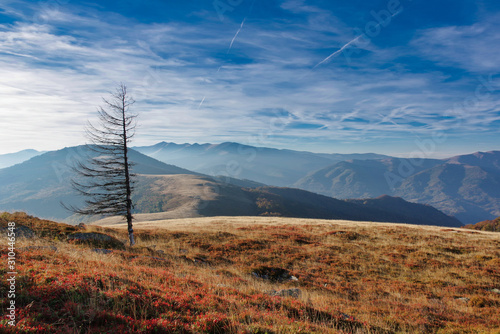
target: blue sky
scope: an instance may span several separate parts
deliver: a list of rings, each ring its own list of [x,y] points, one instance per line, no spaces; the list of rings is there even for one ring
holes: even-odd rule
[[[149,145],[161,141],[211,143],[233,141],[251,145],[335,153],[372,152],[402,156],[443,157],[457,154],[500,149],[500,2],[492,0],[477,1],[449,0],[422,1],[414,0],[364,1],[246,0],[166,1],[95,1],[53,0],[31,1],[3,0],[0,6],[0,112],[2,123],[0,154],[28,148],[47,150],[85,143],[83,128],[88,120],[94,120],[102,99],[121,82],[126,84],[135,100],[140,125],[134,145]]]

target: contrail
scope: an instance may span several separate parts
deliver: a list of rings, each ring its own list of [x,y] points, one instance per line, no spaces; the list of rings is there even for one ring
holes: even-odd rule
[[[313,67],[313,69],[328,61],[340,53],[345,49],[355,42],[360,38],[364,36],[366,34],[361,34],[341,47],[341,48],[330,55]],[[402,12],[402,10],[400,11],[395,13],[390,16],[393,17],[394,17],[398,15]],[[378,23],[375,27],[379,27],[381,24],[382,23]]]
[[[38,58],[38,57],[26,54],[19,53],[3,50],[5,51],[0,51],[3,53],[9,54],[11,55],[23,57],[37,59],[35,60],[40,60],[40,58]]]
[[[233,45],[236,39],[243,27],[246,20],[246,17],[245,17],[240,26],[240,27],[234,36],[232,40],[228,49],[227,54],[229,53],[232,48]]]
[[[345,49],[355,42],[365,34],[363,34],[358,36],[349,42],[347,43],[338,50],[333,53],[320,62],[312,68],[314,69],[324,63],[328,61],[340,53]]]
[[[198,107],[199,110],[205,100],[206,96],[204,96]]]

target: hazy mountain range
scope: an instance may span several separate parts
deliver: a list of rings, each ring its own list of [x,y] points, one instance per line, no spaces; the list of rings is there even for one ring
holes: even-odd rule
[[[21,151],[14,153],[4,154],[0,155],[0,168],[4,168],[12,166],[23,162],[33,157],[41,154],[45,152],[40,152],[35,150],[29,149]]]
[[[491,151],[459,156],[441,160],[425,159],[414,161],[407,159],[392,158],[379,160],[353,160],[341,162],[311,173],[295,183],[295,187],[338,198],[372,198],[386,194],[401,197],[412,202],[432,205],[447,214],[454,216],[465,223],[473,223],[486,219],[492,219],[500,215],[500,151]]]
[[[74,174],[72,167],[77,161],[85,159],[94,153],[83,145],[45,153],[34,157],[22,163],[0,170],[0,209],[7,210],[22,210],[43,217],[59,219],[63,219],[71,215],[60,204],[61,200],[69,204],[81,204],[82,200],[71,188],[70,181]],[[194,174],[196,173],[174,166],[165,164],[132,150],[129,157],[137,164],[133,167],[136,173],[145,174]]]
[[[152,146],[134,148],[158,160],[209,175],[229,175],[233,177],[247,179],[270,185],[298,188],[340,199],[355,198],[373,198],[385,195],[397,196],[412,202],[431,205],[448,214],[456,217],[464,223],[473,223],[486,219],[492,219],[500,215],[500,151],[481,152],[444,159],[403,159],[374,154],[321,154],[297,151],[254,147],[235,143],[209,144],[178,144],[162,142]]]
[[[136,212],[156,215],[159,219],[203,216],[230,215],[277,215],[295,217],[342,219],[396,222],[404,223],[449,226],[460,226],[460,222],[429,206],[409,203],[401,199],[385,197],[366,202],[344,201],[298,189],[270,187],[251,181],[226,178],[215,178],[161,162],[131,149],[130,158],[135,163],[134,172],[139,174],[134,200]],[[0,210],[21,210],[44,218],[67,219],[72,215],[60,206],[60,201],[69,204],[81,204],[82,200],[71,188],[70,179],[75,176],[71,166],[92,154],[85,146],[80,146],[42,154],[22,163],[0,170]]]
[[[297,188],[339,199],[362,199],[375,198],[385,195],[402,198],[411,202],[430,205],[466,223],[473,223],[487,219],[492,219],[500,215],[500,151],[482,152],[443,159],[403,159],[374,154],[326,154],[248,146],[235,143],[209,144],[178,144],[162,142],[152,146],[135,147],[133,155],[139,160],[137,167],[138,174],[161,175],[182,174],[186,175],[213,176],[211,180],[225,187],[231,185],[241,188],[254,188],[268,185]],[[53,212],[52,218],[62,218],[63,209],[47,209],[44,192],[57,194],[61,199],[70,195],[71,190],[67,188],[70,167],[73,160],[81,158],[79,151],[84,150],[83,146],[42,154],[33,150],[22,151],[18,153],[0,156],[0,163],[17,163],[34,155],[36,156],[25,163],[0,170],[0,209],[8,203],[13,209],[17,204],[29,202],[43,210]],[[27,181],[36,166],[38,179]],[[42,176],[44,172],[52,171],[53,175]]]
[[[133,147],[138,151],[163,162],[212,176],[221,175],[241,179],[247,179],[274,186],[291,186],[298,180],[309,173],[342,161],[352,159],[377,159],[388,158],[387,156],[375,154],[326,154],[258,147],[229,142],[218,144],[179,144],[162,142],[152,146]]]

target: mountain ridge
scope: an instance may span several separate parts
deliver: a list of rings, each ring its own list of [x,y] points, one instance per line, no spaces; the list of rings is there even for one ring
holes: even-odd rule
[[[220,183],[252,188],[267,186],[293,187],[332,197],[343,199],[375,198],[384,195],[399,197],[411,202],[432,205],[448,215],[455,216],[464,223],[471,223],[496,217],[500,214],[500,151],[477,152],[443,159],[409,159],[383,156],[369,153],[348,155],[316,153],[283,149],[261,148],[230,142],[218,144],[181,144],[161,142],[151,146],[138,147],[149,155],[149,161],[146,154],[142,157],[142,170],[135,171],[144,174],[170,174],[205,175],[215,179]],[[58,187],[68,172],[68,162],[77,156],[84,145],[51,152],[65,152],[66,156],[51,162],[50,167],[55,172],[40,180],[34,178],[30,187],[39,187],[41,182],[54,181],[54,189],[44,191],[49,194],[55,191],[62,191]],[[205,173],[171,165],[167,172],[163,163],[154,158],[154,154],[162,156],[168,155],[174,161],[185,161],[191,159],[191,164],[209,173]],[[17,193],[19,198],[38,199],[42,194],[35,195],[25,185]],[[16,194],[5,194],[12,186],[7,186],[0,194],[0,204],[5,201],[5,197],[13,198]],[[22,163],[17,172],[11,173],[10,179],[23,178],[15,173],[22,173]],[[29,173],[36,169],[31,159],[25,162],[32,165]],[[278,180],[270,183],[254,181],[257,180]],[[360,156],[367,158],[374,156],[378,159],[355,159]],[[287,183],[302,176],[291,185]],[[48,171],[36,170],[39,175]]]
[[[348,161],[341,162],[309,174],[294,184],[295,187],[338,198],[352,198],[377,197],[385,194],[401,197],[411,202],[423,204],[429,204],[448,214],[456,217],[465,223],[474,223],[481,220],[494,218],[500,215],[500,151],[491,151],[475,153],[443,159],[421,159],[416,163],[410,159],[394,158],[378,160]]]
[[[68,147],[60,150],[47,152],[43,154],[32,158],[20,164],[5,168],[0,170],[0,207],[7,211],[22,210],[26,207],[32,207],[33,213],[47,218],[60,219],[66,216],[66,210],[58,204],[62,201],[66,202],[71,201],[78,205],[82,203],[82,199],[72,190],[70,180],[74,175],[72,168],[77,161],[81,161],[93,153],[84,145],[73,147]],[[165,174],[191,174],[198,175],[200,174],[171,165],[168,165],[130,149],[130,160],[136,163],[133,170],[135,173],[150,174],[160,173]],[[141,163],[137,164],[138,159]]]
[[[28,149],[24,150],[12,153],[2,154],[0,156],[0,169],[5,168],[21,163],[30,159],[31,158],[44,153],[46,153],[42,151],[38,151],[33,149]]]
[[[291,217],[370,220],[412,223],[438,224],[439,220],[446,226],[460,226],[459,222],[438,213],[426,221],[413,219],[410,210],[405,215],[392,213],[388,209],[381,210],[347,202],[298,189],[263,186],[251,181],[237,180],[230,182],[223,182],[212,177],[163,163],[131,149],[130,158],[135,164],[133,172],[139,174],[133,199],[136,204],[136,212],[151,213],[167,212],[172,218],[204,216],[276,215]],[[77,161],[84,159],[89,152],[85,145],[49,152],[18,165],[0,170],[0,209],[11,211],[27,211],[31,214],[49,218],[66,219],[71,215],[58,205],[62,201],[71,205],[79,206],[83,201],[70,186],[70,180],[74,175],[71,167]]]
[[[242,179],[246,179],[274,186],[290,186],[298,179],[310,172],[343,160],[356,157],[360,159],[365,158],[384,158],[388,156],[371,153],[361,154],[336,154],[318,153],[253,146],[231,142],[226,142],[219,144],[178,144],[166,142],[161,142],[151,146],[132,147],[140,152],[166,163],[169,163],[205,174],[213,176],[222,175]]]

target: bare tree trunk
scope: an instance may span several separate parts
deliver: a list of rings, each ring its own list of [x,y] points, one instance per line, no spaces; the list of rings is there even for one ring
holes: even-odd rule
[[[127,133],[126,120],[126,92],[122,86],[123,95],[122,93],[122,115],[123,125],[124,161],[125,174],[126,190],[126,216],[128,228],[130,246],[133,246],[135,243],[133,231],[132,220],[132,203],[131,196],[130,177],[128,157]]]

